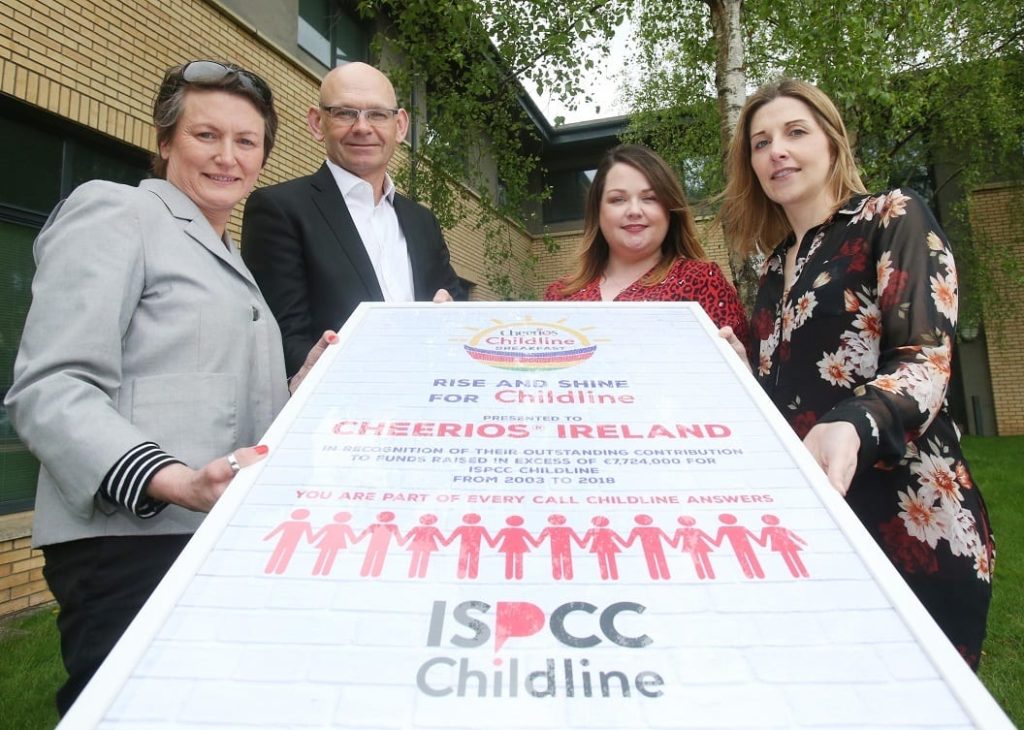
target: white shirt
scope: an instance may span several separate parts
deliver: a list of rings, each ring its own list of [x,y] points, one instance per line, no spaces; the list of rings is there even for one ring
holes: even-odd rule
[[[374,192],[371,184],[327,159],[327,164],[345,201],[356,228],[369,257],[386,302],[410,302],[415,300],[411,263],[408,253],[407,242],[401,229],[394,206],[395,187],[389,175],[385,176],[384,194],[378,203],[374,204]]]

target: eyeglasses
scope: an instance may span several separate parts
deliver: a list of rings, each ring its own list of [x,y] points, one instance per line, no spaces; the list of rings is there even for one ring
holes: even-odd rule
[[[362,116],[371,126],[383,126],[392,120],[399,111],[399,108],[381,108],[359,109],[342,106],[325,106],[320,107],[330,116],[332,120],[342,125],[349,126],[356,124]]]
[[[209,60],[197,60],[185,64],[181,71],[181,77],[185,82],[195,84],[216,84],[231,76],[235,76],[246,90],[253,92],[267,105],[272,105],[272,93],[265,81],[255,74],[235,66]]]

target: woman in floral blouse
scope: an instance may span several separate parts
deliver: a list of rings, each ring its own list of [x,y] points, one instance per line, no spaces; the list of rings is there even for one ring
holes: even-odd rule
[[[600,163],[586,200],[583,244],[575,272],[550,286],[544,297],[548,300],[595,301],[696,301],[718,327],[730,326],[742,337],[747,331],[746,314],[733,286],[727,281],[717,264],[707,260],[697,237],[695,223],[678,179],[663,160],[647,148],[636,145],[621,145],[608,152]]]
[[[945,399],[950,376],[957,307],[957,274],[948,241],[928,208],[913,191],[897,189],[875,195],[867,194],[858,174],[843,122],[831,100],[813,85],[785,79],[761,88],[747,99],[732,143],[722,219],[730,240],[739,241],[742,256],[758,250],[767,256],[751,323],[748,351],[753,373],[828,476],[968,663],[977,668],[991,593],[994,547],[983,499],[969,472]],[[731,336],[733,347],[742,352],[741,340]]]

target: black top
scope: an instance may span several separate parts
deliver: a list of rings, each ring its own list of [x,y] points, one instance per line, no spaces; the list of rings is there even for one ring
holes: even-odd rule
[[[958,300],[956,270],[949,244],[929,209],[914,192],[896,189],[879,195],[854,197],[827,222],[809,231],[800,243],[792,289],[784,292],[784,258],[794,241],[791,235],[766,260],[751,324],[750,361],[759,382],[801,438],[818,422],[848,421],[856,427],[861,442],[857,473],[847,496],[848,503],[967,659],[977,660],[990,591],[994,546],[983,501],[967,466],[945,399],[949,382]],[[971,627],[953,628],[969,612]],[[969,607],[955,607],[962,598]]]

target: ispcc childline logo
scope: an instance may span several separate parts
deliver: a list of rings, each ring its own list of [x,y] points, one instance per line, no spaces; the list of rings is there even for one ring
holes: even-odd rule
[[[563,325],[564,320],[555,323],[539,322],[528,316],[522,320],[510,323],[502,323],[477,331],[464,347],[468,355],[476,361],[501,369],[521,371],[557,370],[574,366],[589,359],[597,349],[597,344],[582,331],[591,328],[574,329]]]
[[[484,648],[493,633],[495,654],[511,639],[534,636],[547,628],[552,638],[563,647],[579,650],[610,643],[624,650],[643,649],[654,642],[646,632],[625,629],[617,621],[625,614],[637,618],[646,612],[645,605],[630,601],[618,601],[602,607],[585,601],[571,601],[554,608],[548,616],[537,604],[519,601],[498,601],[495,606],[479,600],[468,600],[449,607],[446,601],[435,601],[432,608],[426,647],[450,646],[450,651],[463,656],[435,656],[424,662],[417,671],[416,682],[421,692],[432,697],[546,697],[586,698],[597,697],[630,697],[633,692],[648,698],[662,697],[664,681],[659,673],[649,670],[634,672],[605,667],[591,667],[590,659],[578,655],[535,659],[521,668],[519,658],[513,657],[506,662],[494,656],[488,668],[477,652],[467,656],[458,650]]]

